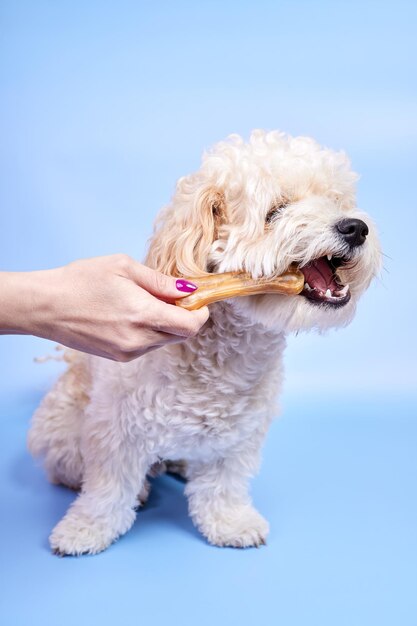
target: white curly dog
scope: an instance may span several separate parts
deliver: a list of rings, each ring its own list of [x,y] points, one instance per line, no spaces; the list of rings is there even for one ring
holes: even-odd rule
[[[69,367],[37,408],[28,440],[31,453],[44,457],[49,479],[80,490],[80,494],[51,534],[50,545],[57,554],[100,553],[132,526],[138,505],[146,499],[149,488],[146,476],[156,467],[182,467],[187,480],[185,489],[193,522],[210,543],[220,546],[249,547],[265,543],[269,525],[252,505],[247,484],[259,465],[261,445],[276,410],[275,399],[283,378],[282,357],[288,332],[314,328],[319,329],[346,325],[353,317],[357,300],[380,269],[380,250],[375,229],[368,217],[357,209],[355,199],[355,175],[345,154],[322,148],[312,139],[256,130],[247,143],[234,134],[204,155],[200,171],[179,180],[172,202],[159,215],[145,263],[169,275],[186,277],[244,269],[256,277],[278,275],[295,262],[305,274],[305,288],[299,296],[263,295],[242,297],[210,306],[210,318],[198,334],[182,343],[172,344],[125,364],[69,351]]]

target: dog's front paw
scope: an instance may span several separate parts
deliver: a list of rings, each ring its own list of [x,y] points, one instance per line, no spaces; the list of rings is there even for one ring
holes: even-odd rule
[[[49,538],[52,551],[59,556],[89,554],[96,554],[104,550],[128,528],[121,530],[112,526],[110,522],[102,519],[98,520],[82,514],[76,514],[69,512],[57,525],[53,530]],[[133,523],[134,515],[132,510],[133,519],[126,522],[128,527]]]
[[[216,516],[211,516],[211,518],[200,525],[200,529],[211,544],[219,546],[228,546],[241,548],[252,547],[258,547],[266,544],[266,540],[269,530],[269,524],[253,507],[247,506],[241,506],[225,510],[218,511]]]

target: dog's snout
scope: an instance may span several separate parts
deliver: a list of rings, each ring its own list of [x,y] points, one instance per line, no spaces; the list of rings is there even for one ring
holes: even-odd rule
[[[336,230],[350,247],[355,247],[360,246],[364,243],[369,231],[367,224],[363,221],[359,219],[347,218],[336,223]]]

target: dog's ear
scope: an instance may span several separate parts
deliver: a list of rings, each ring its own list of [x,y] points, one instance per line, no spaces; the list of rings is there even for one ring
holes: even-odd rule
[[[207,260],[212,242],[216,239],[219,226],[225,221],[225,207],[224,196],[220,189],[200,181],[198,174],[181,179],[178,183],[176,193],[171,204],[163,209],[156,220],[154,232],[145,262],[148,265],[168,275],[177,276],[198,276],[208,273]]]

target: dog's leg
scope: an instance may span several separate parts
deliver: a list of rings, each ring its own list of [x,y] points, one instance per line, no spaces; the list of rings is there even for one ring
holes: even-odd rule
[[[146,474],[154,459],[149,457],[140,442],[129,426],[129,416],[118,414],[118,420],[112,420],[106,415],[100,414],[100,407],[92,407],[96,416],[83,444],[83,455],[86,461],[82,490],[79,496],[51,533],[50,544],[53,551],[61,555],[95,554],[105,549],[116,539],[129,530],[135,520],[138,497],[142,490],[146,480]]]
[[[252,505],[248,490],[248,481],[253,472],[250,468],[252,459],[248,458],[248,451],[241,450],[230,457],[218,460],[211,464],[195,463],[189,463],[187,475],[189,480],[184,493],[188,496],[190,514],[196,526],[208,540],[212,544],[221,546],[246,547],[264,545],[269,529],[268,522],[260,515]]]
[[[110,458],[107,463],[99,463],[95,462],[86,469],[86,479],[81,493],[63,518],[52,531],[50,538],[50,544],[53,551],[60,555],[78,555],[86,553],[95,554],[107,548],[111,543],[130,529],[136,517],[137,497],[145,480],[148,463],[138,463],[126,465],[116,458]]]

